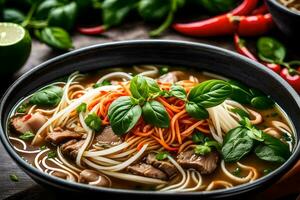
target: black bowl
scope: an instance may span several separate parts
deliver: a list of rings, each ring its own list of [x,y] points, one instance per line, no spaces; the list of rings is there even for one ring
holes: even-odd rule
[[[271,14],[272,14],[273,19],[281,31],[287,35],[287,36],[292,37],[299,42],[300,40],[299,38],[300,34],[300,12],[297,12],[293,11],[279,3],[277,0],[266,0],[267,5]]]
[[[23,170],[36,181],[45,185],[62,190],[81,192],[92,194],[97,193],[108,193],[112,195],[116,194],[120,197],[127,196],[138,196],[154,198],[162,197],[167,198],[185,197],[192,198],[214,198],[235,197],[263,188],[277,180],[293,166],[298,159],[300,152],[299,140],[300,136],[300,99],[296,92],[277,75],[264,66],[233,52],[208,45],[187,42],[154,40],[143,40],[139,41],[130,41],[110,43],[92,46],[74,51],[52,59],[36,67],[25,74],[16,81],[6,92],[0,104],[1,140],[8,153]],[[65,76],[77,70],[85,72],[108,67],[137,65],[138,64],[164,64],[180,66],[213,72],[227,77],[235,79],[257,88],[268,94],[286,111],[294,125],[296,132],[297,146],[289,160],[280,167],[268,175],[254,182],[242,185],[229,189],[225,189],[208,192],[180,193],[162,193],[150,191],[139,191],[92,187],[92,186],[68,182],[41,172],[24,161],[13,149],[7,138],[6,125],[9,113],[18,100],[40,87],[60,77]]]

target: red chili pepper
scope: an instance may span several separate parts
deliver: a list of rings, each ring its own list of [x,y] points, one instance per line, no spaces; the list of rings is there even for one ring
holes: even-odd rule
[[[230,14],[235,15],[247,15],[251,13],[252,11],[256,6],[258,2],[258,0],[244,0],[241,4],[230,12]]]
[[[269,14],[252,16],[242,17],[243,16],[239,17],[241,19],[238,19],[238,23],[237,33],[242,36],[252,36],[261,35],[265,33],[273,27],[274,25],[271,14],[267,13]]]
[[[281,77],[287,81],[299,94],[300,92],[300,75],[298,74],[290,74],[289,70],[288,68],[284,68],[280,73]],[[298,72],[300,72],[300,66],[298,69]]]
[[[31,114],[28,114],[24,116],[23,119],[24,122],[30,119],[32,116]]]
[[[272,70],[278,74],[280,73],[282,68],[281,67],[279,64],[271,63],[263,63],[264,65],[268,67],[268,68]]]
[[[102,25],[98,26],[92,27],[79,27],[78,30],[81,34],[90,35],[98,35],[102,33],[106,30],[106,27]]]
[[[245,47],[245,41],[241,39],[240,38],[236,33],[234,36],[234,41],[235,47],[238,52],[239,53],[253,60],[258,62],[257,58],[249,51],[247,47]]]
[[[241,39],[240,38],[236,33],[234,36],[234,41],[235,47],[238,53],[239,53],[255,61],[259,62],[257,58],[251,53],[245,45],[245,41]],[[270,69],[279,74],[281,70],[281,66],[279,64],[267,63],[263,62],[262,64],[263,64],[269,68]]]
[[[231,17],[234,16],[241,15],[241,16],[250,14],[257,4],[259,0],[244,0],[239,6],[230,12],[226,14],[221,15],[208,19],[200,21],[189,23],[185,23],[183,24],[177,23],[173,25],[173,28],[177,31],[184,34],[194,36],[211,36],[228,35],[234,33],[235,27],[235,26],[232,22]]]
[[[237,33],[242,36],[255,36],[260,35],[265,33],[273,27],[273,21],[271,15],[269,14],[253,16],[234,16],[227,14],[228,15],[223,15],[202,21],[185,24],[174,24],[173,28],[177,31],[184,34],[192,36],[213,36],[230,35],[236,32]]]
[[[255,9],[251,12],[251,15],[265,14],[268,13],[268,9],[265,3],[264,4]]]

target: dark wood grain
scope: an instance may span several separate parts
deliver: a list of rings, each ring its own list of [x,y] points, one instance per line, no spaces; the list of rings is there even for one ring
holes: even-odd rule
[[[0,199],[42,199],[56,199],[55,194],[44,189],[32,181],[22,170],[18,168],[5,151],[0,144]],[[131,23],[110,31],[99,37],[90,37],[75,34],[73,37],[75,49],[91,45],[104,43],[105,42],[125,40],[144,39],[149,38],[147,33],[150,28],[141,23]],[[7,86],[2,87],[2,91],[6,89],[9,84],[17,77],[41,63],[46,60],[58,55],[60,54],[53,51],[43,44],[33,41],[32,51],[28,61],[24,67],[12,77],[4,77]],[[169,31],[159,38],[160,39],[183,40],[188,41],[201,42],[218,46],[231,50],[234,50],[231,37],[205,39],[185,37],[177,34],[171,31]],[[16,174],[19,178],[19,182],[11,182],[9,176],[11,174]]]

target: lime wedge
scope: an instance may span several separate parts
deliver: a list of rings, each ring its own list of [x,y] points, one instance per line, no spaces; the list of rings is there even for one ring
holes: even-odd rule
[[[0,60],[1,64],[0,67],[0,71],[1,75],[6,74],[10,74],[16,71],[22,67],[25,63],[30,55],[31,49],[31,39],[29,33],[22,27],[16,24],[12,23],[0,23]]]

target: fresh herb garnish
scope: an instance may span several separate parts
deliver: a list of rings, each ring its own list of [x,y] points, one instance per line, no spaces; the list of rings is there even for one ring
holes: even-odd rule
[[[35,134],[31,133],[33,132],[27,131],[25,132],[20,136],[18,137],[21,139],[26,141],[29,140],[33,139],[35,136]]]
[[[133,128],[141,116],[142,112],[142,109],[140,105],[139,106],[137,102],[132,101],[132,98],[128,96],[123,96],[125,97],[120,97],[114,101],[113,102],[110,106],[108,111],[108,115],[111,125],[112,128],[115,134],[120,135],[126,133]]]
[[[263,170],[263,174],[266,175],[272,172],[272,169],[267,169],[269,168]]]
[[[163,75],[169,72],[169,68],[167,67],[160,67],[159,70],[159,74],[162,75]]]
[[[63,94],[63,90],[61,87],[55,86],[51,85],[53,86],[49,86],[33,94],[34,95],[30,98],[29,103],[35,105],[40,106],[44,106],[49,107],[56,106],[60,101]]]
[[[55,151],[49,151],[47,155],[47,158],[50,159],[55,158],[57,155]]]
[[[248,114],[245,110],[238,108],[234,108],[230,110],[232,112],[237,114],[242,118],[246,118],[244,117],[249,118],[250,118],[249,112]]]
[[[15,174],[10,174],[9,176],[10,180],[14,182],[18,182],[19,181],[19,177]]]
[[[198,143],[204,143],[205,142],[205,138],[206,136],[202,133],[198,131],[192,135],[192,141],[197,144]]]
[[[201,155],[203,156],[209,154],[211,152],[211,148],[209,146],[203,145],[196,145],[196,147],[194,149],[195,154],[197,155]]]
[[[40,145],[40,150],[44,150],[48,147],[46,145],[42,145],[41,147]]]
[[[86,111],[87,105],[86,103],[81,103],[76,109],[77,113],[84,112]]]
[[[202,156],[206,155],[211,152],[213,148],[219,151],[220,149],[220,144],[218,142],[211,140],[209,141],[208,141],[203,144],[196,145],[195,149],[194,150],[195,154],[198,155],[202,155]]]
[[[94,131],[98,132],[99,131],[100,131],[102,123],[102,121],[98,115],[94,113],[90,113],[92,114],[87,114],[89,115],[85,118],[84,122],[85,120],[86,125]]]
[[[242,171],[240,167],[236,167],[232,172],[233,175],[239,177],[241,177],[241,171]]]
[[[185,90],[182,86],[178,85],[172,85],[170,89],[170,95],[173,96],[177,97],[178,98],[184,100],[186,100],[187,94]]]
[[[102,81],[101,83],[97,83],[93,85],[93,88],[97,88],[103,86],[111,85],[111,82],[107,80]]]
[[[16,112],[17,110],[17,113],[26,113],[28,106],[28,104],[27,103],[23,103],[17,108]]]
[[[274,104],[274,101],[268,96],[259,91],[252,88],[250,88],[243,84],[237,81],[236,81],[231,80],[227,82],[232,86],[232,93],[230,97],[232,99],[238,102],[243,104],[250,105],[255,108],[260,109],[265,109],[272,108]]]
[[[143,106],[142,109],[143,120],[144,119],[146,123],[153,125],[157,127],[165,128],[169,127],[169,124],[170,122],[168,114],[164,106],[160,103],[157,101],[154,100],[146,102]]]
[[[156,154],[156,159],[160,161],[165,160],[169,155],[169,153],[167,152],[160,152]]]
[[[253,126],[248,118],[244,118],[241,122],[241,126],[239,126],[231,130],[225,135],[223,143],[222,152],[223,157],[225,162],[233,162],[238,161],[248,154],[253,150],[258,157],[263,160],[273,162],[283,162],[290,156],[290,152],[287,144],[283,143],[278,139],[267,134]],[[257,146],[253,145],[257,143]]]

